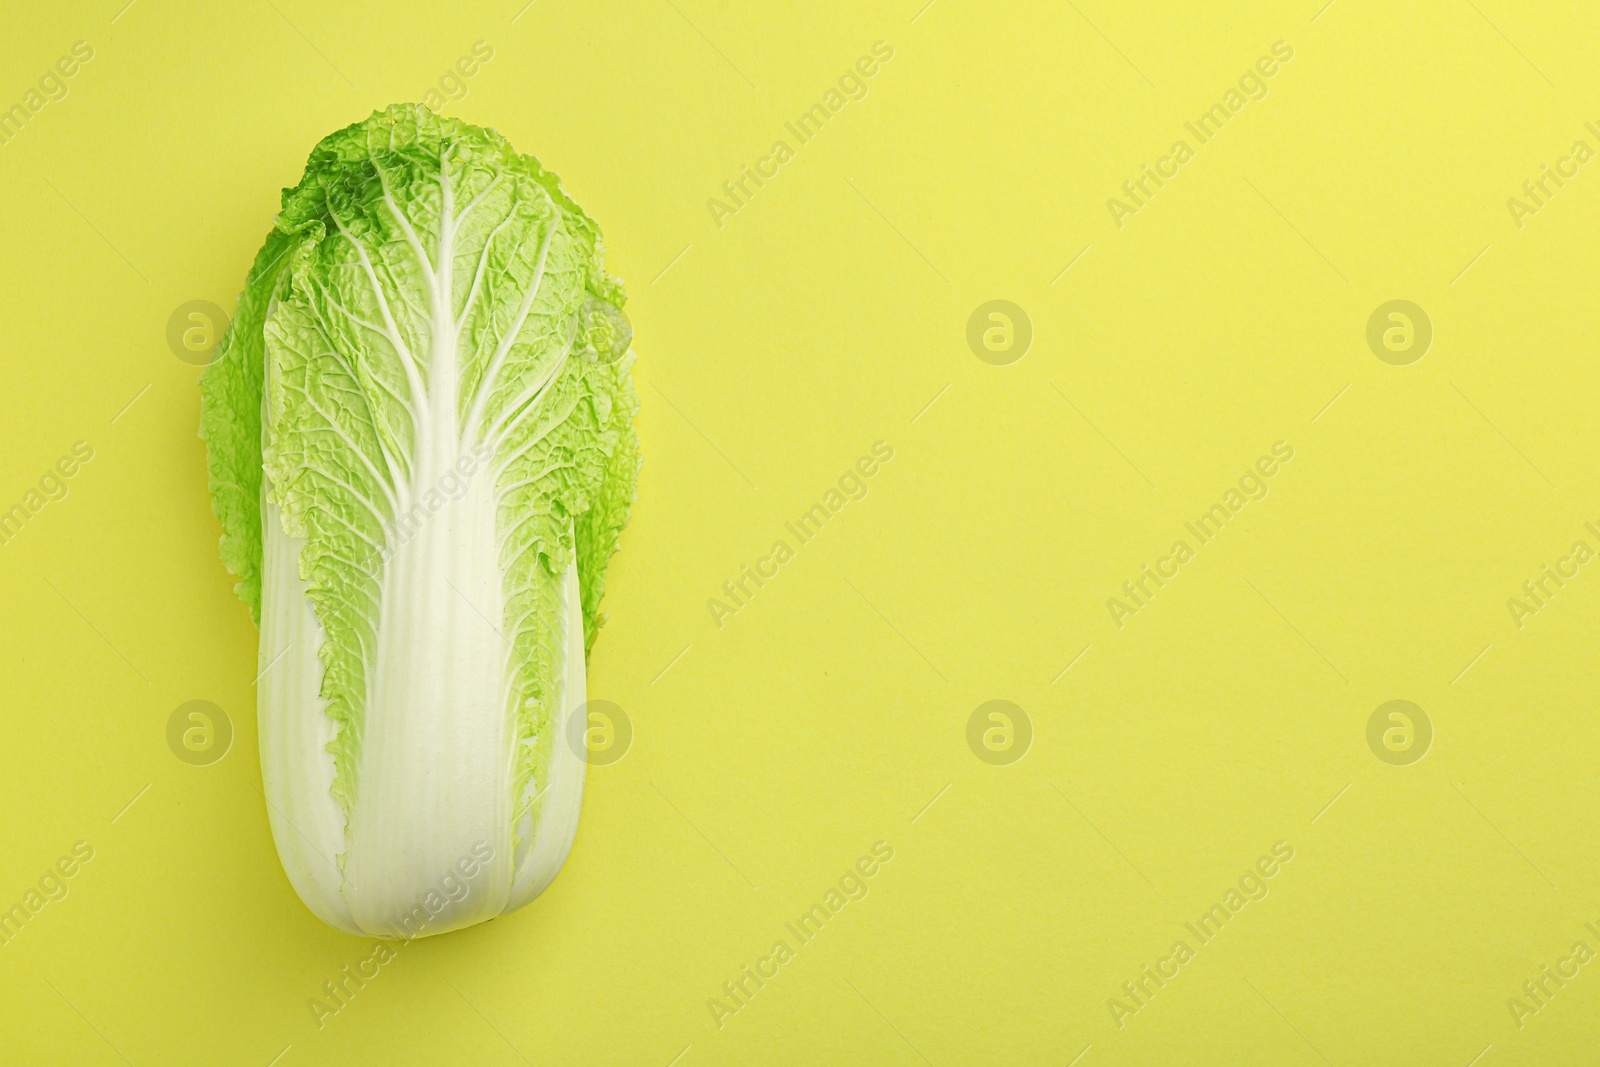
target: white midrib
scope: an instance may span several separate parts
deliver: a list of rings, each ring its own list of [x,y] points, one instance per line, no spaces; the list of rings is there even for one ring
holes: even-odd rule
[[[410,494],[415,500],[428,491],[457,459],[461,448],[458,412],[459,388],[458,326],[453,315],[453,276],[455,225],[452,186],[448,176],[447,151],[440,155],[440,177],[441,213],[438,242],[432,266],[432,286],[430,291],[431,347],[426,379],[427,400],[417,426],[419,462],[414,467]]]

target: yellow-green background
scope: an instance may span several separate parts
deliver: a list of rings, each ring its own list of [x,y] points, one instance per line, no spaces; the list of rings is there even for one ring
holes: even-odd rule
[[[0,35],[0,103],[10,104],[80,38],[96,55],[0,155],[0,507],[16,501],[77,439],[97,455],[0,554],[0,907],[16,902],[75,840],[97,855],[0,955],[0,1061],[23,1064],[713,1064],[1406,1064],[1582,1064],[1600,1059],[1600,964],[1591,964],[1520,1030],[1506,1001],[1599,921],[1600,565],[1591,564],[1519,631],[1505,602],[1600,518],[1595,322],[1600,161],[1517,229],[1505,201],[1600,119],[1600,13],[1581,3],[1309,1],[1150,6],[956,1],[761,5],[699,0],[330,5],[306,1],[7,3]],[[629,282],[645,465],[590,665],[590,693],[626,708],[637,736],[621,763],[592,769],[578,844],[553,888],[515,916],[411,946],[319,1031],[306,1001],[372,945],[323,928],[296,899],[273,854],[255,760],[255,633],[215,555],[193,369],[167,348],[168,315],[195,298],[230,308],[278,201],[317,138],[392,102],[419,99],[480,38],[496,52],[446,113],[498,128],[553,169],[607,233],[610,268]],[[1271,487],[1121,630],[1104,602],[1280,438],[1297,450]],[[746,609],[717,629],[705,603],[878,439],[896,458]],[[871,85],[720,231],[705,203],[879,39],[896,51]],[[1104,203],[1279,39],[1296,58],[1121,231]],[[896,857],[746,1008],[717,1028],[705,1003],[880,838]],[[1279,839],[1296,858],[1122,1030],[1105,1004]],[[216,701],[238,728],[226,759],[191,768],[166,748],[166,718],[188,699]],[[968,715],[991,698],[1015,701],[1032,717],[1033,748],[1012,767],[982,764],[964,741]],[[1420,363],[1390,367],[1365,346],[1368,314],[1394,297],[1422,305],[1437,335]],[[1421,763],[1387,766],[1366,745],[1368,715],[1395,697],[1421,704],[1437,734]],[[967,316],[996,297],[1024,307],[1036,337],[1020,363],[990,367],[966,348]]]

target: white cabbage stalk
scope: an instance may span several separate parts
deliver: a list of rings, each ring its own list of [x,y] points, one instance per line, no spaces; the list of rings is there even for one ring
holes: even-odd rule
[[[605,274],[598,229],[533,158],[517,155],[499,135],[412,107],[394,107],[321,142],[259,255],[227,336],[202,381],[214,507],[225,528],[221,551],[261,629],[258,713],[264,790],[275,846],[294,890],[319,919],[351,934],[410,937],[451,931],[519,908],[545,889],[566,859],[576,830],[586,764],[563,729],[585,700],[585,656],[596,630],[604,571],[632,501],[638,463],[627,327],[620,284]]]

